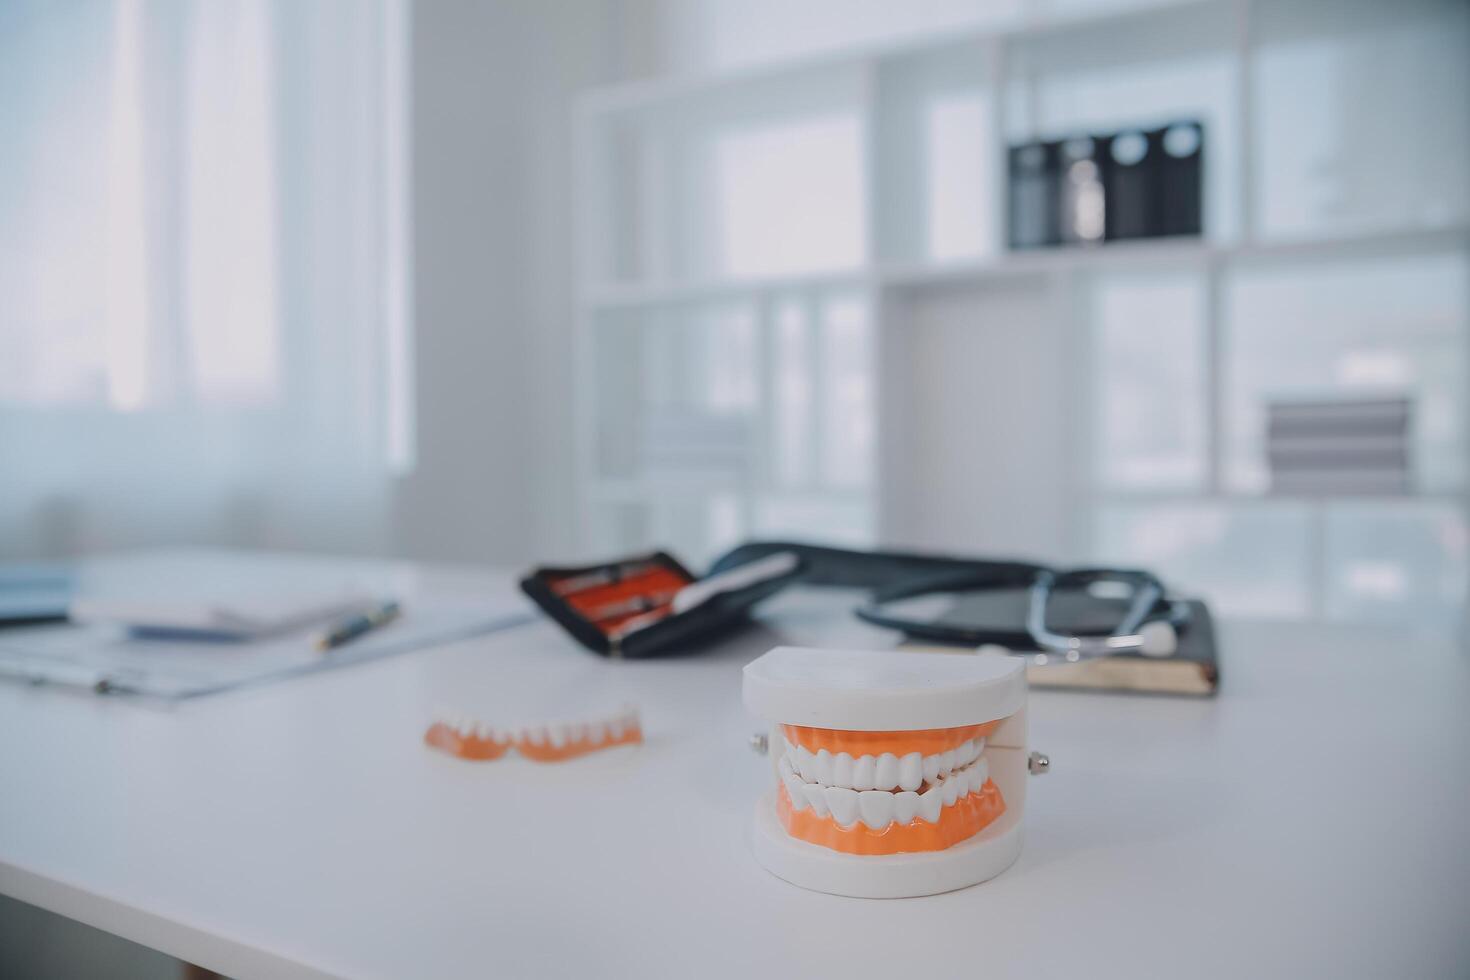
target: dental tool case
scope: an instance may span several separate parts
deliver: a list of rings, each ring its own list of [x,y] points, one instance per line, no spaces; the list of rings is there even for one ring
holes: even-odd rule
[[[700,579],[669,553],[658,551],[593,565],[536,568],[519,582],[523,592],[585,648],[608,657],[638,658],[691,650],[719,638],[744,625],[753,606],[795,581],[802,573],[802,561],[790,553],[775,553]]]
[[[745,707],[772,727],[765,740],[775,768],[775,786],[756,805],[751,842],[758,862],[775,875],[803,888],[852,897],[891,898],[934,894],[973,885],[1002,873],[1020,856],[1027,773],[1047,768],[1045,756],[1027,751],[1025,663],[1018,658],[887,650],[832,650],[779,647],[744,667],[743,692]]]

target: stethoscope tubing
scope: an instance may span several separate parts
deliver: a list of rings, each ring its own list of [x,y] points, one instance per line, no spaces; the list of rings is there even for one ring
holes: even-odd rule
[[[859,618],[873,625],[899,631],[913,638],[977,646],[993,644],[1012,649],[1030,648],[1058,655],[1069,661],[1143,651],[1146,643],[1140,631],[1151,621],[1165,622],[1179,632],[1187,626],[1188,606],[1168,599],[1163,585],[1152,573],[1134,569],[1075,569],[1061,572],[1019,563],[998,563],[988,566],[920,578],[876,591],[867,602],[854,610]],[[1000,629],[943,625],[884,614],[878,609],[881,604],[935,592],[1023,587],[1028,591],[1026,628],[1016,631]],[[1117,581],[1133,588],[1128,610],[1108,635],[1061,634],[1046,626],[1046,613],[1052,595],[1060,585],[1082,585],[1100,581]]]

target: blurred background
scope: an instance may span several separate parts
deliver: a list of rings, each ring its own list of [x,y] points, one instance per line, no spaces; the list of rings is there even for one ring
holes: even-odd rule
[[[1456,0],[909,0],[498,0],[0,0],[0,559],[57,559],[141,546],[200,544],[524,565],[665,547],[696,566],[747,537],[771,537],[1150,566],[1229,616],[1457,628],[1467,600],[1467,316],[1470,294],[1470,6]]]

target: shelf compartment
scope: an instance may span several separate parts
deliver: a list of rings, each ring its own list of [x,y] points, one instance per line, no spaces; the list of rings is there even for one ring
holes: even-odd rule
[[[1253,58],[1250,112],[1256,126],[1252,158],[1252,223],[1262,241],[1462,224],[1470,217],[1470,182],[1464,177],[1470,154],[1470,119],[1464,101],[1470,82],[1470,6],[1458,0],[1403,0],[1389,4],[1371,0],[1346,0],[1333,5],[1328,19],[1321,5],[1294,0],[1252,4]]]
[[[1101,502],[1096,509],[1092,549],[1094,561],[1107,566],[1150,568],[1179,594],[1207,596],[1216,615],[1276,619],[1307,619],[1317,612],[1313,579],[1315,541],[1312,505],[1298,501],[1229,502],[1202,498],[1175,502]]]
[[[879,260],[883,263],[935,263],[994,258],[1004,246],[1003,161],[996,101],[1003,56],[994,41],[952,42],[927,51],[882,59],[877,64],[874,106],[874,156],[877,174],[875,212]]]
[[[662,110],[583,116],[585,211],[594,218],[584,257],[587,280],[612,285],[658,282],[673,285],[728,279],[734,281],[857,269],[868,263],[867,72],[860,64],[754,80],[740,88],[723,87],[665,106]],[[786,233],[773,239],[767,230],[778,223]]]
[[[1203,167],[1203,239],[1217,244],[1240,240],[1242,125],[1239,104],[1242,71],[1237,44],[1237,9],[1231,5],[1215,5],[1162,8],[1142,31],[1135,22],[1109,22],[1089,31],[1018,38],[1008,49],[1001,111],[1003,141],[1006,145],[1151,128],[1183,120],[1199,120],[1204,126]]]
[[[1221,365],[1224,487],[1240,493],[1265,493],[1271,487],[1265,450],[1266,406],[1270,401],[1405,397],[1411,401],[1410,460],[1411,489],[1430,493],[1460,491],[1466,486],[1466,309],[1470,302],[1470,263],[1464,250],[1370,258],[1306,257],[1298,260],[1246,261],[1227,269],[1222,284],[1223,309]]]

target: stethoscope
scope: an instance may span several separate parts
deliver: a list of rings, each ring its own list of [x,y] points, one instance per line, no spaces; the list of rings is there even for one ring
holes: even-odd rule
[[[904,581],[875,591],[855,612],[864,621],[918,638],[982,648],[982,652],[1001,652],[1024,656],[1040,666],[1052,662],[1071,662],[1124,653],[1135,653],[1152,657],[1170,657],[1177,651],[1179,635],[1189,626],[1189,604],[1171,599],[1159,579],[1147,571],[1127,569],[1079,569],[1056,571],[1042,567],[1007,562],[981,568]],[[899,601],[936,593],[1025,588],[1028,592],[1024,631],[941,622],[896,614],[883,608]],[[1090,588],[1112,582],[1129,589],[1130,599],[1127,609],[1108,635],[1084,635],[1060,633],[1047,626],[1047,611],[1054,593],[1063,588]]]

